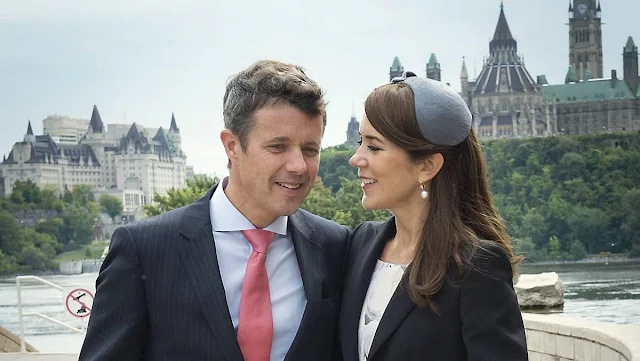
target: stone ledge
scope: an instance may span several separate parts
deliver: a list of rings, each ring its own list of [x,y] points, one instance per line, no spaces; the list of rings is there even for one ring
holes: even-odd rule
[[[79,354],[59,353],[0,353],[0,361],[77,361],[79,357]]]
[[[564,316],[557,314],[544,315],[540,314],[523,313],[529,351],[531,360],[554,360],[552,359],[587,361],[640,361],[640,325],[623,325],[598,322]]]
[[[14,334],[6,329],[0,325],[0,356],[3,353],[16,352],[20,351],[20,341],[19,337]],[[36,351],[35,348],[28,343],[25,344],[27,351],[32,352]]]

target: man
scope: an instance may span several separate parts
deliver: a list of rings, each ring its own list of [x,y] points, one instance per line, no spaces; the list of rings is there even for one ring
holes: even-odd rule
[[[318,171],[320,146],[326,122],[326,106],[321,89],[298,66],[272,61],[259,61],[235,76],[228,83],[224,97],[224,129],[220,136],[229,160],[229,176],[209,190],[203,198],[185,207],[117,229],[113,235],[109,251],[96,283],[96,297],[79,361],[197,360],[262,361],[289,360],[332,360],[339,350],[334,348],[343,266],[349,233],[348,229],[298,208],[310,191]]]

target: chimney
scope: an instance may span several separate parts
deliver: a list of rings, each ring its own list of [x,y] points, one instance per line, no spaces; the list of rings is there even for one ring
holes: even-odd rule
[[[611,88],[615,88],[618,78],[617,80],[617,73],[615,69],[612,69],[611,72]]]

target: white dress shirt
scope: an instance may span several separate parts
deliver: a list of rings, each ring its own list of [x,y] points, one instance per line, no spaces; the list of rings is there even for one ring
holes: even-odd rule
[[[263,229],[277,233],[267,252],[266,267],[269,283],[274,331],[270,361],[280,361],[284,359],[298,331],[307,302],[293,243],[287,231],[288,217],[282,216]],[[241,290],[248,260],[253,248],[240,231],[257,228],[229,201],[223,189],[227,182],[226,178],[215,190],[210,201],[210,215],[219,268],[233,325],[237,333],[240,306]]]

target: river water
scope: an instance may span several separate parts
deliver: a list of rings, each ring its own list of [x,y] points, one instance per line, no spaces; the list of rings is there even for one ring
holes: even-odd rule
[[[553,271],[558,272],[565,288],[565,303],[562,313],[574,317],[579,317],[597,321],[624,324],[640,324],[640,263],[620,264],[525,265],[521,267],[521,273],[535,273]],[[39,312],[68,323],[78,328],[86,328],[86,319],[79,319],[69,315],[65,308],[65,297],[68,291],[78,286],[93,291],[96,274],[83,274],[72,276],[48,276],[42,277],[65,288],[64,292],[37,284],[30,283],[22,287],[23,312]],[[38,350],[44,352],[79,352],[85,334],[72,332],[53,324],[34,317],[26,317],[25,322],[25,330],[26,340]],[[17,293],[14,280],[0,280],[0,324],[17,335],[20,331],[17,304]]]

